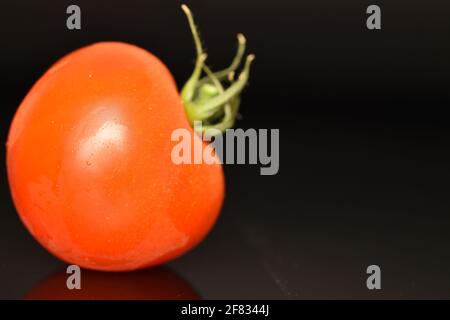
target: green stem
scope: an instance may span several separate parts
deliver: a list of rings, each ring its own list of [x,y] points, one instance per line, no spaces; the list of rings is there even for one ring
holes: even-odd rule
[[[214,73],[214,75],[217,79],[221,81],[227,79],[231,73],[232,74],[238,68],[242,60],[243,56],[245,52],[246,40],[243,34],[239,34],[237,35],[238,43],[238,48],[235,56],[232,62],[229,67],[222,70]],[[208,82],[208,77],[203,78],[199,80],[199,85],[202,85],[204,83]]]
[[[187,17],[190,29],[194,40],[197,56],[194,70],[191,76],[186,83],[181,92],[182,99],[188,101],[193,99],[197,85],[197,83],[201,75],[203,65],[205,60],[206,60],[207,56],[203,51],[199,34],[194,22],[192,14],[190,10],[184,3],[181,7],[185,13]]]
[[[246,39],[242,34],[238,34],[238,47],[236,55],[229,67],[217,72],[212,72],[205,62],[207,56],[204,52],[198,30],[195,24],[192,13],[186,5],[181,5],[182,9],[186,15],[193,38],[197,56],[194,70],[190,77],[181,90],[181,97],[188,118],[192,125],[196,121],[201,121],[205,123],[202,127],[203,131],[213,128],[223,132],[234,125],[240,103],[240,95],[245,86],[248,82],[251,64],[255,57],[254,55],[248,55],[242,71],[237,80],[234,80],[234,73],[241,63],[245,50]],[[207,75],[201,79],[202,71]]]
[[[249,76],[250,68],[251,64],[255,57],[254,55],[248,55],[246,61],[245,66],[243,72],[239,76],[238,80],[234,82],[231,86],[222,93],[212,98],[208,101],[202,105],[202,111],[206,113],[215,112],[222,105],[226,103],[231,99],[239,94],[247,83]]]

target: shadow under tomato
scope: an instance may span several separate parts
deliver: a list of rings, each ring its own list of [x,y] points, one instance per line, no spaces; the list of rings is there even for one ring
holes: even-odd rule
[[[201,299],[200,295],[194,289],[191,284],[171,270],[166,267],[157,267],[144,270],[124,273],[115,273],[86,270],[81,270],[81,289],[77,289],[69,290],[66,285],[67,278],[71,275],[66,273],[66,269],[64,268],[52,274],[38,284],[28,292],[24,299],[31,300],[196,300]]]

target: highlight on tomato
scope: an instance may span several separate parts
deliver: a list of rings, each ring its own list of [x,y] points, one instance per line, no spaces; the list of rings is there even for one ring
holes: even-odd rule
[[[240,95],[248,80],[253,55],[246,56],[240,76],[234,76],[244,56],[245,38],[239,33],[237,54],[228,68],[214,73],[206,64],[206,58],[191,11],[183,5],[194,39],[197,56],[193,73],[179,93],[170,71],[159,59],[147,51],[134,45],[118,42],[100,42],[71,52],[57,62],[37,81],[21,103],[13,119],[7,141],[7,172],[12,197],[21,220],[37,241],[50,252],[66,262],[90,269],[112,271],[127,271],[162,264],[182,255],[197,245],[211,230],[220,212],[224,198],[224,172],[221,164],[174,164],[171,160],[171,134],[175,129],[184,128],[193,131],[190,124],[202,120],[204,130],[215,128],[222,132],[233,126],[240,104]],[[198,132],[194,139],[201,139],[202,132]]]

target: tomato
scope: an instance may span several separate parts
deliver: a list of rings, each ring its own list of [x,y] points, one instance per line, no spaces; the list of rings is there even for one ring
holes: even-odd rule
[[[245,37],[238,33],[238,48],[236,56],[229,68],[213,73],[205,64],[206,57],[190,10],[183,4],[182,9],[186,13],[196,46],[197,58],[194,71],[179,94],[172,76],[162,62],[144,49],[128,44],[116,42],[98,43],[72,52],[52,66],[36,83],[20,105],[13,119],[7,141],[7,171],[12,197],[20,217],[31,234],[51,253],[69,263],[96,270],[121,271],[138,269],[164,263],[181,255],[197,245],[211,229],[219,214],[224,198],[224,176],[220,160],[195,164],[177,164],[170,158],[174,143],[171,138],[176,129],[187,129],[193,139],[202,139],[191,128],[191,124],[201,120],[206,124],[203,128],[219,133],[233,125],[240,105],[240,93],[248,81],[250,65],[255,55],[248,55],[243,69],[236,81],[233,76],[241,61],[245,47]],[[204,142],[192,140],[192,155],[212,147]],[[208,76],[200,78],[203,71]],[[214,154],[210,148],[206,154]]]
[[[7,171],[13,199],[22,220],[33,236],[52,253],[63,260],[87,268],[102,270],[130,270],[163,263],[180,255],[192,248],[207,234],[216,220],[224,198],[224,175],[220,164],[175,165],[171,160],[171,134],[175,129],[184,128],[192,131],[188,122],[173,78],[161,61],[147,51],[125,43],[106,42],[92,45],[69,54],[54,65],[40,78],[20,105],[11,125],[7,143]]]

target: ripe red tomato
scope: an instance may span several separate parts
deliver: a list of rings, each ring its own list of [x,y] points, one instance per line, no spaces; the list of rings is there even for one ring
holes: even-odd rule
[[[27,95],[18,109],[11,126],[7,143],[7,171],[13,199],[22,221],[35,238],[54,255],[68,262],[87,268],[102,270],[130,270],[163,263],[184,253],[200,242],[215,222],[221,207],[224,195],[224,179],[221,164],[175,165],[171,160],[171,134],[174,129],[183,128],[192,131],[188,122],[174,81],[169,71],[158,59],[143,49],[128,44],[111,42],[95,44],[78,50],[61,59],[42,76]]]

